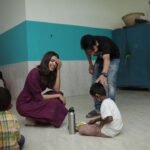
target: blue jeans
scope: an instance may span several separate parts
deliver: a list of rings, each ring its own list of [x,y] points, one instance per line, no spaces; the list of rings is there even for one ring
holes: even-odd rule
[[[110,61],[110,65],[108,73],[108,87],[106,91],[108,97],[109,97],[113,100],[115,101],[116,93],[116,86],[117,74],[119,66],[120,60],[121,59],[114,59]],[[94,68],[94,73],[92,77],[92,83],[96,82],[95,81],[100,75],[102,71],[103,66],[102,65],[101,63],[95,63]],[[97,100],[95,100],[95,109],[99,111],[100,110],[101,102]]]

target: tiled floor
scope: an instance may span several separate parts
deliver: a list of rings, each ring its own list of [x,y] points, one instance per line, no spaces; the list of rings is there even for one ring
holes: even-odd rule
[[[114,138],[109,138],[89,137],[81,136],[77,133],[74,135],[69,135],[67,128],[67,117],[60,129],[56,129],[51,127],[28,127],[24,126],[24,119],[18,115],[21,123],[21,130],[22,134],[26,137],[26,142],[23,150],[101,150],[149,150],[150,148],[150,91],[135,91],[119,90],[117,98],[117,104],[122,114],[124,123],[124,130],[121,134]],[[67,107],[74,106],[76,113],[76,118],[77,122],[81,121],[87,121],[85,115],[88,111],[92,109],[93,102],[91,97],[88,95],[83,96],[67,97]],[[15,108],[13,108],[13,109],[16,114]]]

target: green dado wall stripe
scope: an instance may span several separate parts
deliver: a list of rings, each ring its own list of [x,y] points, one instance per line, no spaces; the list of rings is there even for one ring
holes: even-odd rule
[[[57,24],[41,22],[29,21],[25,21],[12,29],[4,33],[0,36],[0,46],[1,52],[4,52],[2,61],[0,58],[0,64],[7,64],[19,62],[24,61],[35,61],[40,60],[44,53],[50,50],[53,50],[57,52],[62,60],[84,60],[86,59],[85,55],[83,51],[80,47],[80,38],[85,34],[91,34],[104,35],[110,37],[112,36],[112,30],[110,29],[103,29],[87,27],[71,25]]]

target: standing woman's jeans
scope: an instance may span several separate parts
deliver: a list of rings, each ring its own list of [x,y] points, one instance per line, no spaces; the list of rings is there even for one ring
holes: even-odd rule
[[[108,78],[107,76],[108,82],[108,90],[106,90],[107,94],[107,96],[111,98],[111,99],[115,101],[116,93],[116,86],[117,74],[119,66],[120,60],[121,59],[114,59],[110,61],[110,65],[108,73]],[[102,71],[102,67],[103,67],[101,63],[95,63],[94,68],[94,73],[92,77],[92,82],[93,84],[100,75]],[[95,100],[95,109],[99,111],[100,110],[101,102],[97,100]]]

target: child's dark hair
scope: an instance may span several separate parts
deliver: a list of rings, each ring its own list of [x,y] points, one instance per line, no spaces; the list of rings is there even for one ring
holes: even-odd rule
[[[1,87],[0,88],[0,111],[6,111],[9,107],[11,104],[11,95],[8,89]]]
[[[92,96],[96,96],[94,95],[98,94],[102,96],[106,96],[106,92],[104,86],[100,83],[96,83],[92,84],[92,85],[90,89],[90,93]]]
[[[3,79],[3,76],[1,70],[0,73],[0,79]]]
[[[80,42],[81,48],[85,50],[85,51],[89,48],[93,47],[96,43],[94,36],[87,34],[88,35],[85,35],[81,38]]]

